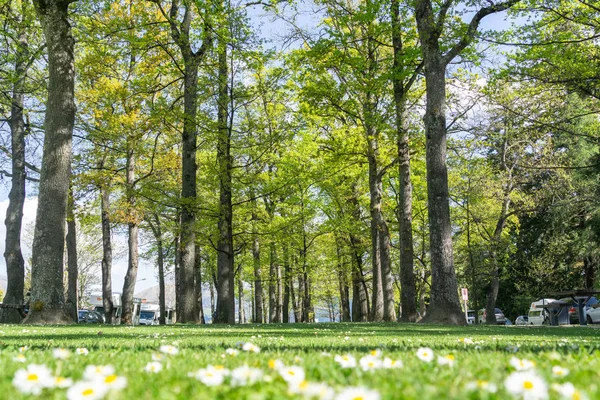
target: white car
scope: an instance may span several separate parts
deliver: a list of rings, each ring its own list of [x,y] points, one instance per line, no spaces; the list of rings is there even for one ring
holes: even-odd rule
[[[586,311],[587,315],[587,323],[590,324],[600,324],[600,303],[599,303],[592,306]]]

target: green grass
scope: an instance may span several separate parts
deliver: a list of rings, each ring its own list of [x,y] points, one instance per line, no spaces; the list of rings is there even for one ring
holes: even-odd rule
[[[324,382],[338,390],[348,386],[364,386],[378,391],[383,399],[499,399],[510,398],[502,383],[513,370],[509,362],[512,357],[529,359],[536,363],[536,370],[548,384],[571,382],[591,399],[600,399],[600,329],[586,328],[456,327],[388,324],[311,324],[307,325],[277,325],[137,327],[75,326],[70,327],[0,326],[0,397],[8,399],[31,398],[20,393],[11,385],[15,372],[29,364],[45,364],[54,372],[78,381],[87,365],[113,365],[118,375],[128,377],[128,387],[120,392],[110,392],[108,399],[276,399],[290,398],[286,383],[267,367],[270,359],[280,359],[287,365],[298,365],[304,368],[309,381]],[[209,364],[219,364],[232,369],[244,364],[261,369],[274,378],[272,382],[233,388],[227,383],[217,387],[207,387],[187,374]],[[403,362],[404,368],[363,371],[359,367],[343,370],[334,360],[334,355],[350,353],[358,360],[372,349],[380,349],[383,355]],[[161,345],[174,343],[180,349],[179,354],[167,357],[162,371],[156,375],[143,370]],[[417,358],[416,351],[421,346],[431,347],[437,355],[455,355],[455,363],[453,367],[424,362]],[[74,350],[79,347],[88,348],[89,356],[73,355],[67,360],[53,359],[52,349],[59,347]],[[239,347],[240,342],[251,342],[262,348],[260,353],[241,352],[238,356],[223,356],[226,348]],[[479,379],[495,383],[499,389],[497,393],[467,390],[468,384]],[[42,398],[65,399],[65,388],[43,391]],[[565,378],[553,378],[551,369],[556,364],[571,370]],[[27,346],[25,364],[13,361],[21,346]],[[475,344],[461,344],[460,338],[471,338]],[[555,391],[549,389],[550,399],[559,398]]]

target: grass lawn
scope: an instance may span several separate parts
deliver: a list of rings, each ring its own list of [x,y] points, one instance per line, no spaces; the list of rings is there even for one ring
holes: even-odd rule
[[[600,329],[589,328],[457,327],[387,324],[340,324],[279,325],[130,327],[89,325],[68,327],[0,326],[0,399],[32,398],[32,394],[22,394],[13,381],[18,371],[34,364],[46,365],[52,375],[72,379],[74,383],[81,382],[87,365],[112,365],[116,375],[127,378],[127,387],[106,392],[104,399],[259,399],[303,398],[303,394],[291,394],[289,390],[301,393],[310,390],[320,391],[324,398],[361,398],[378,398],[374,392],[363,393],[343,391],[352,387],[364,387],[378,393],[381,399],[500,399],[525,397],[511,394],[510,390],[529,393],[528,398],[576,398],[600,399]],[[66,398],[67,388],[44,388],[39,398],[60,399]],[[191,374],[210,365],[221,366],[230,371],[228,375],[219,369],[200,372],[199,377],[205,382],[218,384],[210,387]],[[329,386],[288,384],[280,375],[285,374],[289,382],[301,377],[303,371],[307,382],[323,383]],[[422,360],[417,353],[421,347],[430,347],[435,357],[429,362]],[[162,355],[158,372],[145,371],[157,353]],[[348,354],[355,358],[356,366],[343,368],[341,363],[351,363],[351,358],[337,362],[335,356]],[[71,354],[67,359],[56,358],[53,350],[58,348],[68,349]],[[260,348],[259,352],[242,350],[242,344],[249,342]],[[178,354],[160,353],[160,347],[174,345]],[[81,398],[95,398],[81,385],[77,387]],[[106,385],[95,383],[92,388],[101,395]],[[534,361],[535,367],[523,361],[519,364],[512,358]],[[24,374],[21,387],[32,387]],[[76,348],[88,349],[88,355],[77,354]],[[301,368],[278,370],[281,364]],[[227,349],[240,349],[239,354],[232,355]],[[37,371],[37,377],[40,381],[45,373]],[[255,369],[236,369],[245,365]],[[392,366],[391,360],[401,361]]]

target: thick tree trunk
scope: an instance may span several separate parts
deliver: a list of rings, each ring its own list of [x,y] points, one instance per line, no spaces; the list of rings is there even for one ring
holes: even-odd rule
[[[181,236],[180,249],[181,253],[180,264],[180,301],[178,321],[184,323],[198,323],[196,284],[195,286],[196,217],[195,206],[197,194],[196,175],[197,119],[198,65],[196,60],[187,56],[185,62],[184,93],[184,121],[182,137],[182,190],[181,199],[182,203],[181,222]]]
[[[381,233],[379,229],[378,223],[381,217],[382,190],[380,182],[378,182],[378,171],[376,155],[369,155],[369,177],[370,199],[371,229],[371,259],[373,280],[372,289],[372,299],[369,319],[373,322],[381,322],[384,318],[384,301],[382,277],[381,262],[381,242],[380,237]],[[370,149],[376,149],[376,143],[370,145]],[[373,137],[371,132],[368,137]]]
[[[361,252],[358,248],[358,240],[352,235],[350,235],[350,240],[352,248],[353,256],[352,281],[352,322],[367,322],[368,320],[370,309],[368,292],[363,273]]]
[[[74,203],[72,189],[70,189],[67,217],[67,233],[66,237],[67,255],[67,297],[65,306],[67,311],[74,321],[78,321],[78,274],[77,249],[76,222],[74,212]]]
[[[74,89],[75,72],[74,63],[74,41],[68,19],[68,6],[71,1],[59,0],[34,0],[34,4],[43,28],[48,55],[48,95],[44,126],[45,132],[36,221],[32,253],[32,284],[30,312],[24,322],[29,323],[72,323],[73,319],[64,312],[63,268],[66,212],[71,171],[72,137],[75,114]]]
[[[337,269],[339,289],[340,299],[340,322],[351,322],[350,310],[349,289],[347,279],[346,272],[343,253],[342,246],[342,242],[340,238],[336,238]]]
[[[426,155],[428,210],[430,233],[431,275],[431,301],[423,322],[465,325],[466,321],[462,312],[458,296],[458,287],[453,258],[448,186],[448,176],[446,162],[446,96],[445,79],[446,67],[435,34],[435,23],[424,17],[424,13],[431,12],[431,3],[422,1],[428,4],[429,9],[423,10],[418,7],[416,13],[425,69],[427,102],[424,118],[426,138]]]
[[[124,324],[133,324],[135,317],[133,314],[134,310],[134,306],[133,301],[137,277],[139,258],[138,235],[139,237],[139,224],[137,212],[135,208],[136,204],[136,197],[134,191],[136,165],[135,152],[131,147],[128,151],[128,155],[126,167],[127,177],[126,176],[128,208],[128,266],[124,280],[122,295],[122,311],[121,322]],[[133,147],[133,143],[129,145]]]
[[[596,275],[597,265],[595,261],[593,256],[584,256],[584,267],[585,285],[585,289],[593,289],[594,287]]]
[[[4,258],[6,262],[7,280],[7,289],[3,300],[3,304],[24,305],[24,261],[21,249],[21,232],[26,189],[25,182],[26,178],[25,163],[25,123],[23,114],[24,102],[24,82],[27,70],[28,40],[27,28],[21,19],[19,26],[18,43],[15,56],[15,80],[13,87],[10,122],[11,136],[11,153],[12,169],[11,186],[5,222],[6,230]],[[19,323],[22,319],[21,315],[17,309],[3,308],[0,312],[0,323]],[[25,6],[26,2],[23,2],[22,19],[26,12]]]
[[[203,305],[202,280],[202,271],[201,266],[202,262],[200,249],[198,245],[196,247],[195,259],[196,258],[195,266],[196,270],[196,280],[197,302],[197,306],[199,314],[199,324],[205,324],[206,322],[204,314]]]
[[[392,0],[391,12],[392,24],[392,36],[394,55],[394,74],[392,79],[394,90],[394,99],[397,135],[397,147],[399,166],[399,195],[398,210],[399,232],[400,269],[401,301],[402,311],[401,322],[415,322],[417,318],[416,289],[414,274],[414,264],[412,222],[412,192],[409,141],[408,120],[406,113],[407,89],[404,84],[403,77],[406,68],[403,64],[403,46],[400,16],[400,0]]]
[[[102,271],[102,282],[103,304],[106,325],[114,323],[114,316],[112,296],[112,243],[111,239],[110,212],[110,192],[108,186],[104,184],[100,187],[101,201],[101,219],[102,233],[103,255],[101,267]]]
[[[228,86],[227,45],[221,37],[218,48],[219,80],[218,115],[218,131],[217,154],[218,173],[220,193],[218,226],[219,232],[219,237],[217,245],[217,308],[214,323],[235,324],[235,296],[234,257],[232,223],[232,172],[233,160],[231,156],[231,134],[228,122],[228,107],[229,101]]]

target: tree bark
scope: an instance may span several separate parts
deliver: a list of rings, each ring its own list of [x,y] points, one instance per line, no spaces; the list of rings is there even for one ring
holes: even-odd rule
[[[73,319],[64,312],[63,269],[66,213],[71,171],[72,137],[75,114],[74,89],[75,74],[74,59],[74,41],[68,19],[68,6],[71,1],[59,0],[34,0],[34,4],[44,31],[48,56],[48,95],[44,126],[45,132],[36,221],[32,253],[32,286],[30,311],[24,323],[72,323]]]
[[[284,288],[283,288],[282,311],[282,323],[289,323],[290,297],[290,292],[292,285],[292,279],[290,266],[289,253],[288,243],[287,242],[283,244],[283,260],[284,264],[283,268],[284,270],[283,282]]]
[[[103,254],[101,267],[102,271],[102,282],[103,304],[106,325],[114,323],[114,315],[112,296],[112,244],[111,237],[110,214],[110,192],[106,184],[102,184],[100,188],[101,200],[101,218],[102,232]]]
[[[276,259],[275,244],[270,242],[269,247],[269,309],[269,323],[277,323],[277,288]]]
[[[133,301],[137,277],[139,258],[138,235],[139,237],[139,224],[137,212],[135,208],[136,204],[136,196],[134,192],[136,165],[135,152],[133,148],[134,144],[129,142],[128,156],[126,166],[126,176],[128,211],[128,266],[124,280],[122,295],[122,311],[121,322],[124,324],[133,324],[135,316],[133,315],[134,309]]]
[[[263,301],[262,276],[260,257],[260,245],[258,235],[256,231],[256,215],[253,210],[253,239],[252,251],[253,259],[254,281],[254,287],[255,323],[264,323]]]
[[[74,321],[78,321],[78,276],[77,247],[76,222],[74,212],[74,201],[72,191],[70,188],[69,200],[67,214],[67,233],[66,237],[67,255],[67,289],[66,310],[73,319]]]
[[[205,324],[206,322],[204,314],[203,305],[202,280],[202,271],[201,267],[202,261],[200,249],[198,245],[196,245],[196,251],[195,256],[196,260],[195,264],[196,270],[196,279],[197,301],[197,306],[199,314],[199,324]]]
[[[153,212],[152,217],[148,222],[156,241],[157,251],[157,261],[159,285],[159,325],[166,325],[166,310],[165,287],[164,260],[164,249],[162,233],[162,228],[159,215]]]
[[[351,322],[350,310],[349,289],[347,280],[344,260],[342,244],[341,238],[337,237],[336,240],[337,268],[338,279],[340,299],[340,322]]]
[[[243,282],[241,278],[241,265],[238,271],[238,320],[240,324],[244,324],[246,321],[244,305]]]
[[[24,261],[21,249],[21,235],[24,203],[26,194],[25,147],[25,123],[23,113],[24,103],[25,80],[27,69],[27,57],[29,53],[28,41],[29,39],[27,26],[25,26],[26,2],[22,2],[21,18],[18,22],[18,34],[15,58],[15,80],[13,85],[10,120],[9,124],[11,132],[11,155],[12,169],[11,186],[5,222],[6,230],[4,258],[6,262],[7,280],[7,288],[3,300],[3,304],[24,305]],[[19,323],[22,319],[21,315],[17,309],[3,308],[0,312],[0,323]]]

